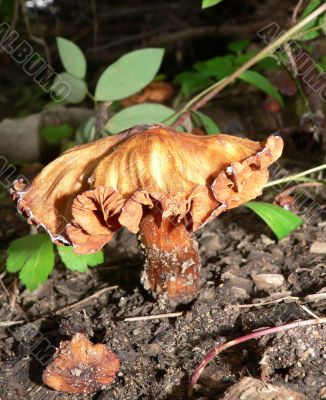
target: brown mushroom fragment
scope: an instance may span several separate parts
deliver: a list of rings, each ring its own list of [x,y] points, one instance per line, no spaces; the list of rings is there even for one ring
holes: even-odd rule
[[[173,305],[190,302],[196,295],[200,284],[200,261],[194,232],[224,211],[238,206],[258,196],[268,179],[268,166],[280,157],[284,145],[280,137],[270,136],[266,141],[258,142],[227,135],[201,136],[177,132],[161,125],[137,126],[118,135],[104,138],[89,144],[73,148],[48,165],[36,178],[30,188],[24,188],[22,182],[16,182],[13,189],[13,195],[17,202],[19,211],[28,217],[29,222],[42,226],[48,231],[54,242],[72,245],[76,253],[89,253],[97,251],[110,241],[116,231],[123,227],[138,235],[146,260],[143,282],[145,287]]]
[[[81,332],[74,335],[71,341],[67,341],[61,342],[60,347],[55,356],[54,360],[48,365],[43,374],[43,381],[46,385],[55,390],[67,393],[86,394],[92,394],[104,388],[114,380],[116,371],[120,368],[120,362],[116,355],[112,352],[103,344],[92,344]]]
[[[154,81],[147,86],[139,93],[133,95],[125,99],[120,101],[120,104],[124,107],[128,107],[133,105],[140,104],[146,102],[162,103],[162,104],[166,103],[171,99],[174,94],[174,88],[170,83],[162,81]]]

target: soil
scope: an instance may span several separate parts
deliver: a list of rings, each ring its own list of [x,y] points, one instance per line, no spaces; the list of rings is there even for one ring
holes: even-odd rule
[[[16,276],[5,272],[6,252],[11,241],[29,233],[30,227],[18,214],[12,200],[0,198],[0,400],[186,400],[190,375],[211,348],[261,328],[326,314],[326,259],[325,254],[326,232],[326,193],[312,189],[305,205],[305,224],[283,240],[276,241],[271,232],[260,219],[244,207],[225,213],[197,233],[202,263],[202,285],[198,298],[190,304],[173,311],[183,313],[176,317],[126,322],[125,318],[171,313],[145,291],[140,282],[143,261],[134,235],[122,230],[105,249],[106,263],[85,273],[72,273],[57,259],[56,268],[46,283],[33,293],[26,291]],[[143,7],[127,7],[120,1],[114,1],[115,13],[108,1],[96,1],[100,29],[97,36],[92,2],[82,2],[82,7],[71,7],[68,2],[60,1],[60,14],[40,13],[38,25],[43,26],[56,71],[62,71],[55,46],[55,36],[71,38],[85,50],[88,62],[89,87],[93,88],[103,69],[126,52],[141,47],[163,47],[167,48],[164,72],[171,81],[178,72],[190,70],[195,62],[226,54],[229,40],[252,38],[252,51],[259,48],[256,31],[276,20],[284,30],[289,25],[295,3],[283,4],[270,0],[259,2],[253,0],[229,2],[225,9],[215,8],[197,13],[189,1],[165,1],[160,3],[137,0]],[[195,389],[194,398],[200,400],[267,400],[326,399],[326,324],[311,327],[299,328],[249,341],[223,352],[206,367]],[[228,88],[204,109],[218,124],[222,132],[248,137],[259,141],[275,130],[281,134],[286,143],[281,165],[294,173],[325,163],[325,153],[319,141],[313,135],[315,129],[302,116],[312,119],[299,95],[293,97],[281,90],[287,98],[286,106],[280,112],[273,110],[266,95],[243,83]],[[69,395],[51,390],[42,383],[42,374],[62,340],[69,340],[77,332],[82,332],[94,343],[104,343],[120,358],[121,366],[114,381],[108,388],[89,396]],[[2,54],[0,119],[38,113],[49,99],[7,55]],[[321,37],[314,44],[314,57],[325,55],[325,38]],[[220,30],[198,37],[196,31],[187,27],[208,27],[214,25]],[[321,215],[311,214],[312,206],[319,203],[324,207]],[[155,26],[161,29],[156,41],[147,35]],[[174,35],[186,28],[189,33],[184,40],[176,40]],[[17,29],[20,33],[25,31],[24,20],[19,18]],[[311,247],[318,248],[318,243],[325,244],[320,254],[311,252]],[[93,50],[101,43],[110,43],[110,48]],[[282,85],[282,80],[271,73],[271,80]],[[34,176],[36,171],[24,170],[24,176]],[[243,388],[249,387],[249,396],[244,395]],[[90,99],[81,105],[91,107]],[[24,166],[38,169],[40,164]],[[275,194],[264,198],[272,202]],[[53,155],[39,149],[47,157]],[[41,46],[34,48],[44,54]],[[121,14],[126,22],[121,25]],[[128,41],[121,41],[125,34]]]
[[[326,314],[326,299],[308,302],[306,296],[325,290],[326,274],[325,254],[314,254],[309,251],[313,243],[326,241],[326,224],[319,219],[313,224],[307,223],[285,239],[276,243],[267,227],[253,214],[243,207],[220,217],[198,233],[202,263],[202,286],[198,299],[191,304],[177,309],[183,313],[179,317],[126,322],[124,318],[162,314],[172,311],[163,308],[142,287],[139,280],[142,263],[135,236],[121,230],[106,249],[106,263],[83,274],[67,271],[58,260],[56,270],[45,284],[35,292],[19,291],[13,275],[0,275],[8,290],[1,292],[0,321],[22,320],[19,324],[0,328],[0,399],[31,399],[36,400],[77,399],[144,399],[167,400],[187,399],[187,387],[190,375],[206,353],[216,344],[228,341],[260,328],[312,317],[308,312],[321,316]],[[299,393],[312,400],[324,398],[326,390],[326,325],[295,329],[236,346],[217,357],[204,371],[196,388],[195,399],[222,399],[226,390],[244,377],[257,378]],[[115,380],[107,389],[92,396],[67,395],[50,390],[41,383],[42,372],[62,340],[68,340],[75,332],[83,332],[95,343],[104,343],[119,356],[122,365]],[[13,207],[8,206],[3,212],[6,216],[3,241],[3,250],[7,246],[6,242],[29,228],[17,215]],[[252,278],[257,274],[282,274],[284,282],[276,280],[270,288],[259,289]],[[65,310],[66,306],[87,298],[102,289],[114,285],[118,287],[95,297],[90,301]],[[260,301],[272,303],[258,306]]]

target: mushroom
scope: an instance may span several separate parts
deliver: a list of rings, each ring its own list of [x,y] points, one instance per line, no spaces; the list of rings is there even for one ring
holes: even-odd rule
[[[45,228],[55,243],[71,245],[76,253],[91,253],[99,250],[112,239],[114,233],[124,226],[131,232],[137,234],[146,260],[142,280],[145,288],[174,306],[180,303],[188,303],[197,295],[200,284],[200,259],[194,232],[223,212],[257,197],[268,180],[268,166],[281,156],[283,142],[280,137],[270,136],[266,141],[258,142],[222,134],[207,136],[200,136],[177,132],[162,125],[140,125],[114,136],[110,136],[69,150],[51,163],[38,175],[30,187],[24,187],[23,181],[16,181],[12,191],[20,212],[27,217],[29,222]]]
[[[47,367],[43,373],[43,382],[48,386],[55,390],[67,393],[84,394],[92,394],[104,388],[114,380],[116,371],[120,368],[120,362],[116,355],[112,352],[103,344],[92,344],[82,333],[76,333],[71,341],[64,341],[60,343],[60,347],[54,357],[54,359]]]

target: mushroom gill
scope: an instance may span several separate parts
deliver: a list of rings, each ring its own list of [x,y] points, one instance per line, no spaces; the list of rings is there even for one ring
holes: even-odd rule
[[[146,258],[145,269],[142,279],[145,287],[173,304],[186,303],[192,300],[198,292],[200,280],[200,260],[193,232],[224,211],[237,206],[258,196],[268,179],[268,168],[282,153],[283,143],[281,137],[271,136],[263,143],[227,135],[201,136],[177,132],[161,125],[141,125],[114,136],[107,137],[86,145],[76,147],[66,152],[46,167],[36,178],[30,187],[24,187],[23,182],[15,182],[12,192],[21,213],[28,217],[29,222],[45,228],[54,242],[72,245],[76,253],[89,253],[97,251],[110,241],[115,232],[122,227],[139,234],[140,244]]]

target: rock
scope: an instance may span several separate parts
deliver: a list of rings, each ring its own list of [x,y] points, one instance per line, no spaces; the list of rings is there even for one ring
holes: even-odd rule
[[[278,288],[282,286],[284,282],[284,278],[283,275],[279,274],[252,274],[252,277],[256,286],[259,290],[264,290],[268,292],[269,290]]]
[[[0,122],[0,134],[1,138],[0,145],[0,154],[10,161],[18,161],[33,162],[42,160],[42,142],[39,131],[41,127],[49,125],[59,125],[66,123],[70,125],[75,129],[93,115],[93,111],[87,109],[75,107],[70,108],[60,107],[53,107],[44,110],[41,113],[33,114],[27,117],[10,119],[5,119]]]
[[[263,234],[261,236],[261,240],[264,245],[268,246],[274,244],[275,244],[275,240],[270,239],[270,238]]]
[[[39,134],[40,122],[40,114],[34,114],[27,117],[16,119],[4,119],[0,124],[0,133],[1,137],[0,146],[0,154],[11,161],[27,161],[25,162],[38,161],[41,159],[41,138]]]
[[[229,388],[222,398],[222,400],[270,400],[307,400],[306,396],[301,393],[288,389],[284,387],[270,384],[251,377],[245,377],[235,384]]]
[[[325,287],[321,289],[321,290],[314,294],[312,294],[305,296],[305,300],[309,302],[315,302],[319,301],[324,300],[326,299],[326,287]]]
[[[326,386],[324,386],[320,389],[319,396],[320,394],[320,399],[323,400],[325,400],[326,398]]]
[[[233,287],[230,288],[231,292],[232,292],[236,299],[241,300],[246,300],[250,297],[245,289],[233,286]]]
[[[226,281],[226,280],[230,281],[231,285],[238,288],[245,290],[248,294],[252,292],[253,286],[253,282],[249,279],[244,278],[234,274],[230,272],[226,272],[222,274],[221,279]]]
[[[314,242],[313,242],[310,248],[310,253],[319,254],[326,254],[326,242],[316,241]]]

